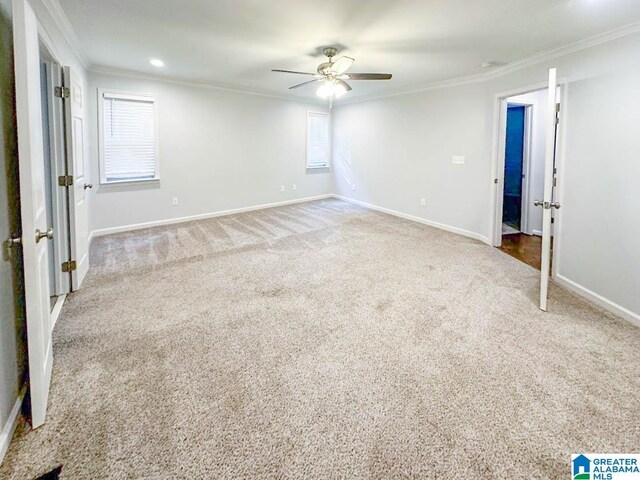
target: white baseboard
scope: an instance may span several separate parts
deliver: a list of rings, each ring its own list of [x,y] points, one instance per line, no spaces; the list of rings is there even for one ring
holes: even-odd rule
[[[640,328],[640,315],[637,314],[615,303],[575,282],[561,275],[557,274],[554,279],[555,282],[573,292],[597,305],[602,308],[627,320]]]
[[[127,225],[94,230],[89,234],[89,244],[96,237],[117,233],[125,232],[165,225],[177,224],[187,222],[241,213],[265,209],[299,203],[314,201],[333,197],[332,193],[319,196],[310,197],[258,205],[208,213],[162,220]]]
[[[52,331],[54,329],[58,319],[60,315],[61,310],[67,295],[63,294],[64,295],[61,295],[56,298],[56,302],[51,312]]]
[[[490,240],[486,236],[473,232],[459,228],[436,222],[412,215],[381,207],[337,194],[331,195],[335,198],[349,202],[374,210],[396,216],[401,218],[420,223],[463,236],[479,240],[487,244],[491,245]]]
[[[2,464],[15,430],[19,418],[23,400],[26,392],[26,385],[20,391],[8,418],[0,434],[0,465]]]
[[[542,236],[542,231],[538,230],[534,230],[536,229],[532,230],[532,235],[538,236]]]

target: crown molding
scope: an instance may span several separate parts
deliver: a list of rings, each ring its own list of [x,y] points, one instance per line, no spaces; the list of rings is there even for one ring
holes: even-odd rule
[[[81,42],[64,11],[58,0],[41,0],[41,2],[50,15],[54,22],[73,51],[81,65],[86,69],[89,64],[81,48]]]
[[[397,96],[462,85],[481,82],[496,78],[557,58],[590,48],[630,35],[640,32],[640,22],[634,22],[621,27],[574,42],[542,51],[525,58],[494,69],[490,71],[443,80],[392,92],[353,97],[335,101],[334,106],[339,106]],[[81,43],[58,0],[40,0],[47,10],[78,58],[83,67],[91,72],[117,76],[167,82],[203,88],[211,88],[219,90],[267,97],[299,102],[326,105],[326,102],[312,98],[306,98],[280,94],[271,90],[250,88],[234,84],[229,84],[205,80],[189,80],[184,78],[151,74],[93,64],[88,63],[80,47]]]
[[[88,71],[95,74],[114,76],[119,77],[162,82],[198,88],[204,88],[235,93],[273,98],[288,101],[309,104],[309,103],[316,104],[328,107],[328,103],[319,99],[293,96],[281,94],[269,90],[257,89],[230,84],[205,80],[190,80],[179,77],[146,73],[130,70],[100,65],[93,64],[88,67]]]
[[[420,86],[394,92],[357,97],[336,102],[336,106],[358,103],[391,97],[468,84],[481,82],[501,77],[514,72],[528,68],[553,59],[561,57],[616,40],[640,32],[640,22],[635,22],[630,24],[596,35],[574,42],[542,51],[525,58],[494,69],[488,72],[458,77],[441,81],[433,82]]]

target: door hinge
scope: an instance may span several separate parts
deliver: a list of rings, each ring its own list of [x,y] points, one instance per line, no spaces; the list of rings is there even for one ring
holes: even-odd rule
[[[552,224],[555,223],[555,220],[552,216],[551,221]]]
[[[63,262],[62,265],[62,272],[66,272],[64,273],[75,271],[76,269],[76,261],[74,260],[69,260],[71,261]]]
[[[54,96],[60,98],[69,98],[70,96],[70,89],[67,87],[64,87],[58,86],[54,88]]]
[[[498,184],[498,178],[495,178],[494,180],[494,184]]]
[[[63,175],[58,177],[58,185],[62,187],[69,187],[73,185],[74,180],[72,175]]]

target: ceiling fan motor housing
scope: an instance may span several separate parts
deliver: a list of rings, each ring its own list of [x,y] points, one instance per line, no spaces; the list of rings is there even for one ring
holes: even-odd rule
[[[325,75],[329,74],[329,71],[332,64],[332,59],[337,53],[337,49],[334,47],[327,47],[323,49],[323,53],[329,58],[329,61],[322,63],[318,66],[317,71],[320,74]]]
[[[334,47],[327,47],[323,49],[323,53],[328,57],[331,58],[335,56],[337,54],[338,50]]]

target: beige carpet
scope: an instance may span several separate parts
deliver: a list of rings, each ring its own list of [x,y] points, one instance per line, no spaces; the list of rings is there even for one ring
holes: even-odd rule
[[[99,238],[93,242],[91,271],[83,289],[68,299],[54,335],[55,361],[47,425],[31,433],[22,424],[0,471],[0,478],[30,479],[62,463],[62,479],[252,478],[418,478],[531,479],[568,478],[571,452],[638,452],[640,444],[640,330],[598,310],[558,287],[551,287],[550,313],[544,314],[536,307],[539,272],[491,247],[469,239],[334,200],[328,200]]]

